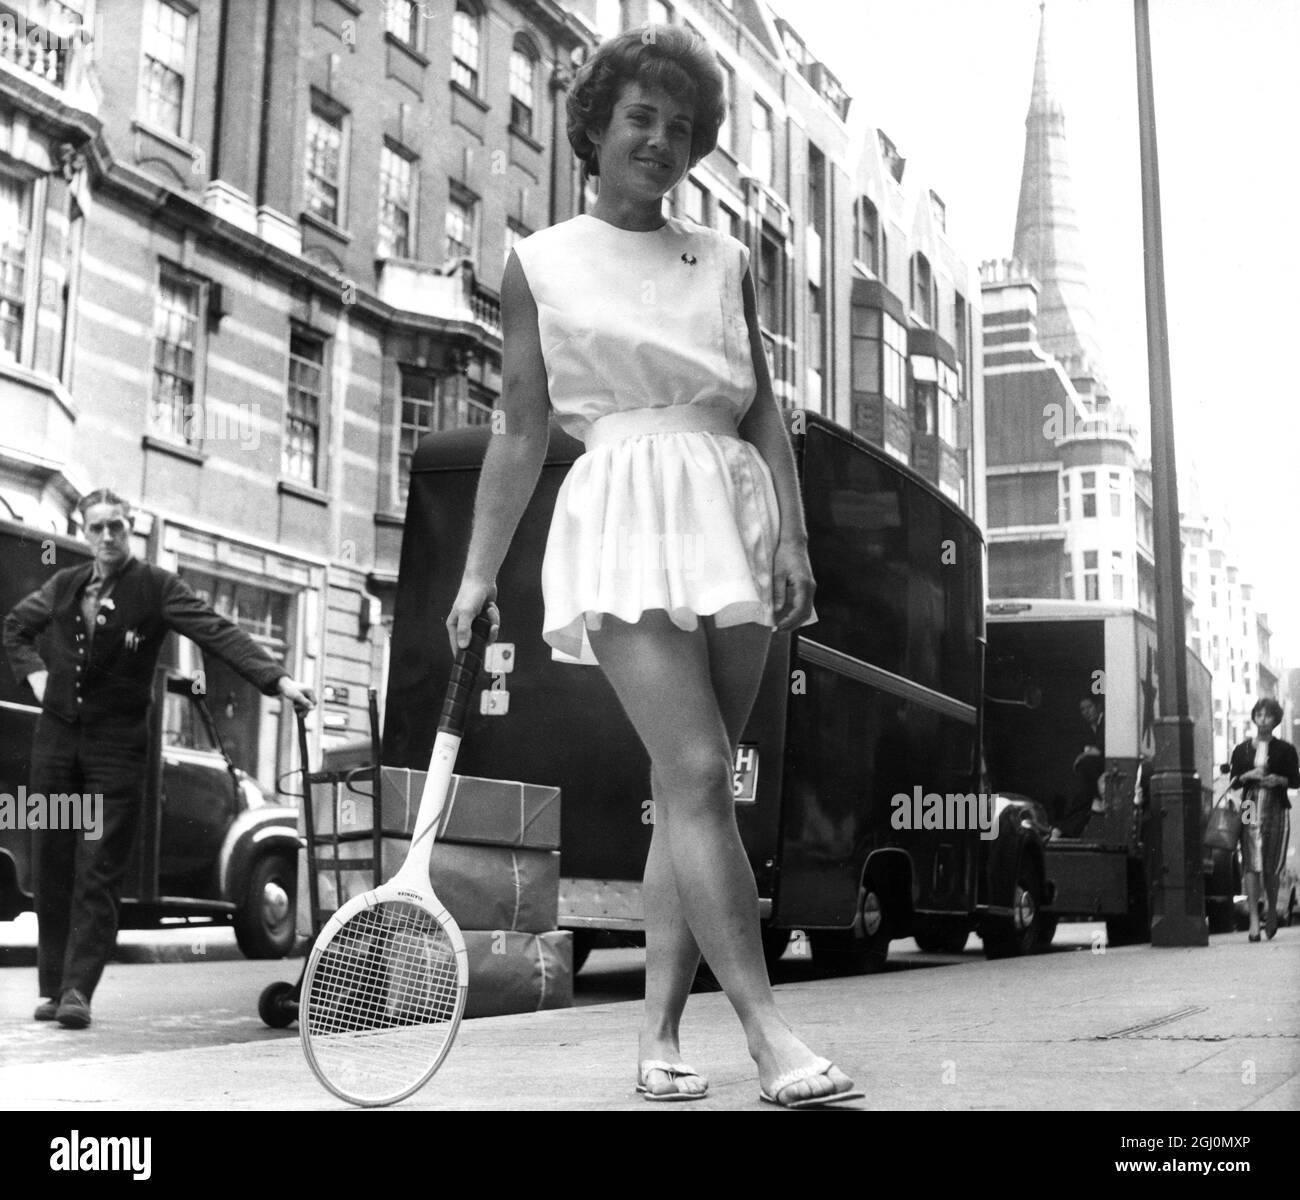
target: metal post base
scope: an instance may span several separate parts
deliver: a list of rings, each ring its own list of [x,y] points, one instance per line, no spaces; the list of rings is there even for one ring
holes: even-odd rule
[[[1151,800],[1155,817],[1151,938],[1152,946],[1208,946],[1208,931],[1205,909],[1202,855],[1201,787],[1198,774],[1175,771],[1156,772],[1151,783]]]

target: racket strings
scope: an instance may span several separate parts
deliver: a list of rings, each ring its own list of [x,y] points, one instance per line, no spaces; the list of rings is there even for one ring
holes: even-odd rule
[[[386,1099],[414,1089],[436,1068],[458,1025],[463,990],[456,947],[439,921],[419,905],[392,900],[355,914],[322,950],[309,979],[304,1029],[319,1070],[342,1092],[360,1099]]]

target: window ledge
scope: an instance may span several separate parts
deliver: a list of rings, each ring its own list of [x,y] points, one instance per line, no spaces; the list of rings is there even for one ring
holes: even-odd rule
[[[429,59],[410,43],[390,31],[385,31],[385,40],[387,44],[397,49],[411,59],[414,63],[422,68],[427,68],[429,64]]]
[[[404,524],[404,516],[395,511],[375,511],[373,520],[376,526],[395,528],[402,528]]]
[[[455,80],[450,80],[449,85],[452,92],[461,96],[485,113],[490,112],[490,105],[478,96],[471,92]]]
[[[543,150],[543,146],[530,135],[521,128],[512,124],[508,127],[510,135],[519,140],[536,152],[540,154]]]
[[[200,158],[203,152],[197,144],[170,132],[141,118],[137,117],[132,122],[132,130],[142,133],[183,153],[192,159]]]
[[[140,444],[146,449],[153,450],[201,466],[206,462],[208,456],[200,450],[188,445],[145,433]]]
[[[329,505],[329,497],[327,493],[315,487],[303,484],[293,480],[282,478],[278,481],[277,488],[278,492],[283,495],[290,495],[308,502],[324,507]]]
[[[53,376],[45,373],[36,371],[17,360],[0,356],[0,379],[9,378],[15,380],[24,386],[43,392],[53,397],[69,418],[75,421],[79,413],[78,407],[62,382]]]
[[[307,210],[303,210],[300,214],[300,220],[314,229],[324,233],[345,245],[350,243],[353,235],[345,229]]]

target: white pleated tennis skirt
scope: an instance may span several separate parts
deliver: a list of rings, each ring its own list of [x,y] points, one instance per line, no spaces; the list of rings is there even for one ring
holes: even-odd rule
[[[771,574],[780,525],[779,507],[770,470],[755,446],[737,435],[735,417],[730,410],[685,405],[617,411],[594,422],[585,440],[586,452],[575,461],[557,495],[543,563],[544,637],[558,660],[596,663],[585,630],[600,629],[604,613],[635,623],[648,610],[664,610],[675,626],[691,632],[707,614],[721,627],[750,623],[774,627]]]

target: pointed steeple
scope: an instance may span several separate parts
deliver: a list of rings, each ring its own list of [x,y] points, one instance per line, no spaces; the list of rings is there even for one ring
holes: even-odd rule
[[[1026,121],[1026,137],[1013,254],[1040,283],[1038,323],[1040,345],[1065,363],[1071,376],[1090,375],[1102,381],[1104,373],[1092,317],[1086,271],[1081,250],[1067,151],[1064,108],[1053,88],[1050,64],[1046,3],[1040,5],[1040,27],[1031,98]]]

